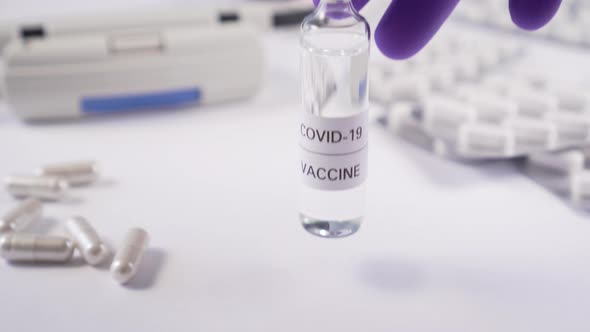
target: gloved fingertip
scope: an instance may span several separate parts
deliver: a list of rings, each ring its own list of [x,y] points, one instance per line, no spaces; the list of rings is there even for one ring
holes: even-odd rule
[[[395,0],[389,6],[375,31],[375,40],[380,51],[386,56],[393,59],[401,60],[406,59],[414,55],[422,49],[431,39],[452,12],[459,0]]]
[[[368,0],[352,0],[353,7],[358,11],[359,11],[370,1]]]
[[[536,30],[547,24],[554,16],[557,12],[561,4],[561,0],[510,0],[509,7],[512,20],[519,27],[526,30]]]

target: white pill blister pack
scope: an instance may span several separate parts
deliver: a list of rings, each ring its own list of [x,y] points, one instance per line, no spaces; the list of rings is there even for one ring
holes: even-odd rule
[[[529,50],[512,39],[495,36],[480,36],[469,38],[461,34],[450,34],[444,31],[415,57],[407,61],[397,62],[375,56],[370,67],[371,101],[383,110],[377,119],[384,127],[398,137],[442,157],[463,161],[475,160],[479,161],[509,159],[517,162],[525,173],[541,185],[581,206],[590,208],[590,169],[585,170],[587,154],[583,148],[590,145],[590,89],[584,89],[579,82],[569,82],[522,70],[520,63],[527,58]]]

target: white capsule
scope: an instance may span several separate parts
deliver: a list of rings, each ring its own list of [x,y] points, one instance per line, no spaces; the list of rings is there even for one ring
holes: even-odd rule
[[[59,200],[65,196],[65,192],[69,186],[66,180],[57,177],[41,176],[17,175],[5,177],[5,184],[7,191],[17,198],[34,197],[43,200]]]
[[[86,262],[92,265],[96,265],[101,263],[110,255],[110,251],[106,245],[102,241],[94,229],[85,218],[78,216],[73,216],[66,223],[66,229],[73,240],[75,245],[78,249]]]
[[[514,57],[518,56],[522,54],[524,49],[518,42],[508,39],[510,40],[505,40],[499,41],[498,46],[499,53],[502,60],[508,60]],[[503,19],[502,24],[508,23],[512,28],[513,23],[509,16],[510,15],[502,15]]]
[[[28,198],[19,204],[0,218],[0,234],[4,233],[21,231],[41,217],[42,209],[42,205],[40,201],[34,198]]]
[[[483,8],[480,2],[466,2],[461,4],[463,6],[457,6],[457,16],[466,21],[474,23],[479,23],[483,22],[488,15]]]
[[[582,89],[575,87],[567,86],[563,86],[562,85],[547,89],[549,93],[555,96],[558,100],[558,105],[560,110],[578,112],[583,112],[590,109],[590,94]]]
[[[471,55],[463,54],[458,54],[447,60],[452,65],[454,72],[455,77],[461,81],[470,81],[478,79],[481,73],[480,66],[477,60],[477,58]]]
[[[426,50],[422,51],[424,52],[420,52],[404,62],[409,66],[410,69],[416,70],[420,70],[426,68],[432,63],[432,59],[431,58]]]
[[[137,272],[140,263],[144,252],[148,245],[149,240],[149,236],[147,232],[140,228],[132,228],[128,232],[122,245],[117,252],[111,266],[111,272],[114,279],[122,284],[126,283],[132,279]]]
[[[522,80],[511,75],[499,74],[491,74],[482,80],[482,86],[500,95],[507,96],[510,91],[526,89],[531,89],[530,85]]]
[[[416,104],[408,102],[400,102],[392,105],[388,114],[386,122],[389,130],[407,141],[417,146],[430,150],[432,150],[433,138],[425,132],[421,122],[417,113],[417,108]]]
[[[557,40],[561,42],[573,44],[582,44],[584,41],[584,31],[578,26],[569,22],[553,22],[549,27],[548,33],[550,38]]]
[[[495,67],[500,64],[501,60],[501,55],[498,49],[491,47],[480,47],[474,51],[476,57],[479,65],[482,70],[489,70]]]
[[[380,72],[376,75],[369,75],[370,84],[369,95],[369,99],[374,102],[381,104],[389,104],[391,101],[391,95],[387,85],[387,82],[392,78],[385,78]]]
[[[515,139],[515,151],[518,153],[525,153],[536,151],[544,151],[554,149],[557,143],[557,129],[555,125],[549,122],[540,119],[520,117],[515,117],[513,118],[509,118],[501,124],[502,126],[512,131],[513,131]]]
[[[516,84],[526,88],[543,89],[548,86],[553,79],[548,76],[546,72],[538,71],[536,67],[533,71],[530,67],[516,67],[511,75],[507,76],[514,81],[521,82]]]
[[[424,127],[427,132],[437,138],[453,141],[457,139],[459,127],[465,123],[474,122],[476,119],[475,109],[466,103],[450,98],[438,96],[432,96],[425,100],[423,108],[424,111],[423,118]]]
[[[424,50],[432,62],[433,63],[437,63],[445,59],[450,57],[454,55],[453,49],[453,45],[449,42],[448,38],[444,38],[444,36],[437,36],[437,38],[433,39],[429,44]]]
[[[515,152],[514,147],[514,134],[509,130],[500,126],[478,123],[468,123],[461,126],[459,132],[459,138],[457,146],[457,151],[460,155],[471,158],[505,158],[514,156]]]
[[[374,68],[374,73],[375,71],[380,72],[383,79],[390,79],[407,73],[408,69],[408,65],[404,62],[400,61],[395,61],[387,58],[380,62],[372,63],[372,67]]]
[[[554,172],[559,173],[566,173],[566,174],[578,172],[584,169],[585,159],[584,155],[581,151],[575,150],[571,150],[567,151],[549,152],[544,152],[532,154],[527,158],[527,164]]]
[[[479,86],[469,85],[460,85],[457,89],[456,93],[458,97],[474,107],[479,121],[498,123],[516,115],[518,112],[518,106],[514,101],[506,99]]]
[[[554,124],[557,129],[557,145],[560,146],[580,145],[586,143],[590,138],[590,117],[586,114],[559,112],[551,112],[544,115],[544,120]]]
[[[457,80],[454,73],[453,69],[450,65],[441,63],[436,63],[418,72],[419,75],[423,75],[429,83],[430,88],[435,91],[451,91],[454,87]]]
[[[541,117],[548,113],[558,111],[558,101],[556,97],[543,92],[533,90],[533,89],[514,86],[508,90],[508,95],[518,106],[519,114],[524,116]]]
[[[37,175],[59,177],[65,179],[69,185],[75,186],[84,185],[94,182],[99,177],[99,170],[95,161],[77,161],[75,162],[70,162],[46,165],[40,168],[36,171]]]
[[[410,75],[407,75],[393,79],[387,82],[386,86],[390,95],[390,101],[406,101],[419,102],[429,95],[430,89],[429,81],[427,76],[418,74],[414,74]]]
[[[73,243],[68,238],[56,236],[44,236],[22,233],[12,233],[0,237],[0,256],[9,261],[20,262],[65,262],[71,259],[74,251]]]
[[[414,113],[417,107],[415,103],[409,102],[398,102],[391,105],[387,114],[386,123],[388,129],[394,133],[398,134],[406,128],[419,128],[421,125],[417,117]]]

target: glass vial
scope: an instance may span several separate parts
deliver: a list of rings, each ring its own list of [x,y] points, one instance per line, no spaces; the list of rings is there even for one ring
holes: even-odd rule
[[[300,218],[304,228],[309,232],[317,236],[331,238],[348,236],[355,233],[359,228],[365,213],[365,181],[367,176],[368,110],[368,86],[367,73],[370,39],[369,25],[353,7],[350,0],[322,0],[314,12],[304,19],[301,27],[303,112],[301,116],[299,129],[300,161],[300,171],[302,175]]]

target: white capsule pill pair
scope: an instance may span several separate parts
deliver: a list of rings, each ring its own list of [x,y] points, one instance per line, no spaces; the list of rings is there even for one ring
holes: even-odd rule
[[[66,224],[66,228],[72,239],[58,236],[50,236],[19,233],[11,233],[2,238],[2,257],[10,261],[45,262],[66,262],[73,256],[73,248],[77,247],[85,261],[92,265],[100,264],[109,254],[109,250],[102,242],[90,224],[83,217],[71,217]],[[5,218],[13,231],[22,228],[24,223],[29,223],[34,219],[38,219],[41,213],[41,204],[33,199],[29,199],[8,214],[10,218]]]
[[[122,245],[117,252],[115,257],[111,265],[111,272],[114,279],[122,284],[126,283],[132,279],[136,274],[142,259],[144,252],[148,245],[149,239],[148,233],[144,230],[139,228],[133,228],[128,232]],[[74,240],[76,246],[84,258],[89,264],[96,265],[102,263],[110,255],[110,251],[106,245],[102,242],[96,232],[88,222],[83,217],[71,217],[67,224],[67,230]]]
[[[72,257],[74,249],[73,242],[69,239],[64,237],[39,235],[22,233],[18,233],[41,217],[42,211],[42,206],[41,202],[34,198],[28,198],[22,202],[6,214],[0,220],[0,234],[3,234],[0,240],[0,256],[9,261],[16,262],[66,262]]]
[[[96,180],[98,176],[98,168],[95,162],[89,161],[82,161],[49,165],[39,168],[36,172],[37,175],[18,175],[10,176],[5,178],[5,184],[7,191],[17,198],[34,197],[42,200],[53,201],[63,199],[66,195],[67,189],[71,186],[76,186],[88,184]]]

